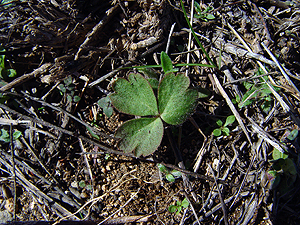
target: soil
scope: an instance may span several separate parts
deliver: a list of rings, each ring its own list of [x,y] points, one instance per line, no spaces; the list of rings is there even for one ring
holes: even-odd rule
[[[134,66],[158,65],[161,51],[166,51],[174,63],[212,64],[203,52],[194,37],[189,35],[189,29],[179,0],[100,0],[2,1],[1,6],[0,41],[2,50],[1,67],[1,95],[0,178],[1,182],[0,209],[0,222],[14,221],[61,221],[70,220],[93,221],[97,224],[292,224],[299,224],[299,146],[297,134],[299,127],[299,84],[300,54],[299,19],[300,1],[212,1],[200,0],[201,14],[192,9],[192,1],[182,1],[189,18],[194,14],[192,27],[204,48],[217,68],[196,65],[177,67],[190,78],[192,88],[209,94],[199,98],[196,110],[186,122],[179,126],[165,126],[165,133],[161,145],[153,154],[136,158],[134,154],[121,152],[114,134],[120,125],[134,116],[124,114],[113,108],[113,113],[109,118],[97,102],[113,92],[112,83],[118,78],[125,77],[131,72],[139,72]],[[213,135],[219,119],[224,123],[227,117],[234,114],[236,118],[235,122],[229,125],[229,134]],[[166,174],[158,169],[158,164],[164,165],[168,171],[177,170],[182,174],[172,182],[166,179]],[[184,199],[188,200],[189,206],[176,213],[169,210],[169,206],[180,204]],[[277,159],[274,148],[283,152]],[[161,69],[153,68],[156,74],[163,75]],[[10,77],[12,70],[18,74]]]

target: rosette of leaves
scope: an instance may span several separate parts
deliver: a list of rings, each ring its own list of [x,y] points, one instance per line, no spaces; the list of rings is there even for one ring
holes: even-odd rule
[[[216,124],[220,127],[213,130],[213,135],[217,137],[220,136],[221,136],[222,133],[226,135],[227,136],[229,136],[230,130],[227,126],[231,125],[235,120],[235,116],[233,115],[231,115],[227,117],[224,126],[223,123],[221,120],[217,120],[216,123]]]
[[[171,170],[171,171],[165,167],[165,166],[161,164],[157,164],[158,167],[161,172],[165,174],[166,179],[170,182],[174,182],[175,181],[175,177],[176,178],[182,177],[180,176],[182,175],[180,171],[175,170]]]
[[[170,211],[168,212],[174,213],[175,211],[177,216],[180,212],[181,212],[182,208],[187,208],[189,206],[189,202],[185,197],[184,200],[182,202],[178,201],[176,201],[176,205],[170,205],[168,209]]]
[[[80,97],[80,96],[75,95],[75,85],[73,84],[73,80],[72,76],[68,76],[67,78],[63,80],[63,83],[58,85],[58,88],[61,92],[61,94],[66,93],[68,101],[73,102],[79,102],[81,98]]]
[[[127,121],[117,129],[115,136],[121,139],[119,143],[119,148],[127,153],[132,152],[138,157],[142,155],[146,156],[151,154],[157,149],[161,142],[164,131],[164,123],[172,125],[178,125],[183,123],[195,109],[198,95],[197,91],[189,88],[190,82],[189,78],[183,74],[179,74],[175,75],[172,62],[165,52],[161,52],[161,64],[165,75],[159,83],[156,95],[147,79],[140,74],[136,73],[130,73],[127,79],[122,78],[118,78],[113,84],[114,93],[110,95],[111,102],[114,107],[121,112],[127,114],[142,117]]]

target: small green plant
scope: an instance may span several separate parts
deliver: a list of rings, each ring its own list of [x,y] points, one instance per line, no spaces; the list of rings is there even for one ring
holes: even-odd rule
[[[21,137],[22,133],[21,131],[15,130],[14,130],[12,135],[13,137],[13,142],[14,146],[18,148],[19,149],[23,148],[22,147],[22,144],[20,140],[18,139]],[[9,133],[6,129],[2,128],[1,130],[0,141],[7,143],[10,143],[10,137]]]
[[[292,189],[297,177],[297,171],[294,162],[289,156],[287,153],[283,153],[277,149],[274,149],[272,155],[273,160],[271,161],[272,163],[272,170],[269,170],[267,175],[269,180],[271,181],[271,187],[272,189],[276,188],[278,189],[280,194],[284,194],[290,190]],[[292,141],[296,138],[298,134],[298,130],[295,130],[291,131],[287,138],[288,140]]]
[[[169,182],[174,182],[175,180],[175,178],[177,178],[181,177],[181,172],[177,171],[178,170],[173,170],[171,171],[165,167],[165,166],[161,164],[157,164],[158,167],[161,172],[165,174],[166,178]]]
[[[238,106],[241,108],[243,107],[251,104],[258,101],[258,100],[262,100],[262,102],[260,106],[262,110],[266,113],[270,111],[271,107],[271,103],[272,99],[271,100],[270,94],[272,93],[268,85],[264,82],[262,78],[259,78],[259,82],[258,83],[254,83],[244,82],[243,84],[247,91],[243,96],[241,100],[236,98],[236,102],[239,102]],[[265,74],[264,73],[261,68],[259,68],[256,74],[257,76],[261,75]],[[279,91],[281,89],[278,87],[273,86],[273,87],[275,91]],[[268,79],[267,75],[263,78],[268,81]]]
[[[213,135],[219,137],[217,136],[221,136],[222,133],[226,135],[227,136],[229,136],[230,130],[227,126],[231,125],[235,120],[235,116],[233,115],[227,117],[224,126],[223,123],[221,120],[217,120],[216,123],[216,124],[220,127],[213,130]]]
[[[177,216],[180,212],[181,212],[182,208],[187,208],[189,206],[189,202],[185,197],[184,200],[181,202],[177,200],[176,203],[176,205],[170,205],[168,209],[170,211],[168,212],[174,213],[175,211]]]
[[[104,97],[98,100],[98,102],[97,102],[100,107],[102,108],[103,112],[108,118],[112,116],[113,112],[113,107],[112,109],[111,101],[109,97],[110,96],[105,96],[107,97]]]
[[[75,95],[75,85],[73,84],[73,80],[72,76],[68,76],[67,78],[62,81],[64,82],[58,85],[58,89],[60,90],[62,96],[65,92],[67,95],[67,97],[68,101],[73,102],[79,102],[81,98],[80,97],[80,96]]]
[[[211,20],[215,19],[215,16],[209,13],[213,8],[211,7],[207,7],[203,12],[201,9],[200,5],[195,0],[194,4],[196,12],[196,14],[194,16],[195,18],[200,19],[206,22],[209,20]]]
[[[198,96],[198,91],[189,88],[190,82],[189,78],[183,74],[179,74],[175,75],[172,62],[166,53],[162,51],[161,56],[161,65],[165,74],[159,83],[156,95],[147,79],[140,74],[136,73],[129,74],[128,79],[118,78],[113,84],[114,93],[110,95],[111,102],[114,107],[121,112],[127,114],[142,117],[130,120],[122,124],[115,133],[116,137],[121,139],[118,147],[126,153],[134,151],[134,154],[138,157],[142,155],[146,156],[151,154],[157,149],[161,142],[163,136],[164,128],[163,121],[168,124],[173,125],[178,125],[183,123],[195,109]]]
[[[6,50],[2,47],[0,47],[0,76],[3,80],[7,81],[10,79],[8,78],[13,78],[17,75],[16,70],[12,69],[6,69],[5,66],[5,55],[3,54],[1,54],[1,52],[5,52]]]

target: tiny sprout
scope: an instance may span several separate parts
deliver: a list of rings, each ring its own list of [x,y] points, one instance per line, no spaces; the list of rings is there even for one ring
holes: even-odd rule
[[[165,166],[161,164],[157,164],[158,167],[161,172],[165,174],[166,178],[169,182],[174,182],[175,180],[175,178],[181,177],[181,172],[180,172],[176,170],[169,171]]]
[[[216,123],[219,127],[220,128],[216,128],[213,132],[213,135],[217,137],[220,136],[221,136],[222,132],[227,136],[229,136],[230,131],[228,127],[227,126],[232,124],[235,120],[235,116],[233,115],[226,117],[226,121],[224,125],[223,126],[223,122],[221,120],[217,120]]]
[[[168,209],[170,211],[168,212],[174,213],[175,211],[177,216],[180,212],[181,212],[182,208],[187,208],[189,206],[189,202],[185,197],[184,200],[181,202],[177,200],[176,205],[170,205]]]

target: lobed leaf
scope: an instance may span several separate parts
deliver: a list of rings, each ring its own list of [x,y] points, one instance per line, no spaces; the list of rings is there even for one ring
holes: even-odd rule
[[[130,120],[121,125],[116,132],[115,136],[122,139],[119,143],[119,148],[127,153],[134,151],[134,154],[138,157],[142,155],[146,156],[151,154],[157,149],[161,142],[163,135],[163,129],[164,131],[162,120],[159,118],[141,118]]]
[[[111,94],[110,97],[112,103],[115,108],[124,113],[132,115],[141,116],[147,116],[151,115],[155,116],[158,115],[158,111],[157,102],[153,90],[148,82],[142,75],[138,74],[130,73],[127,80],[123,78],[119,78],[114,82],[113,87],[115,93]]]
[[[192,89],[188,89],[190,82],[189,78],[183,74],[179,74],[176,76],[172,73],[168,73],[170,74],[165,75],[161,81],[159,85],[158,92],[158,100],[159,110],[161,114],[161,118],[167,123],[173,125],[178,125],[184,122],[190,115],[194,110],[196,106],[196,103],[198,95],[197,91]]]

